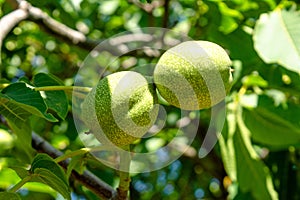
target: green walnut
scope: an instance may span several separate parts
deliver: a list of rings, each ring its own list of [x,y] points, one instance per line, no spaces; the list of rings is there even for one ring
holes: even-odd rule
[[[160,58],[154,70],[154,82],[160,94],[169,104],[185,110],[198,110],[212,107],[223,100],[230,90],[232,81],[231,67],[231,61],[225,50],[217,44],[206,41],[187,41],[167,50]]]
[[[158,114],[157,96],[154,85],[153,83],[149,83],[146,78],[137,72],[128,71],[116,72],[118,73],[111,74],[100,80],[96,87],[88,94],[82,105],[82,119],[86,125],[101,143],[108,143],[110,142],[117,146],[121,147],[132,143],[136,140],[144,135],[154,123]]]

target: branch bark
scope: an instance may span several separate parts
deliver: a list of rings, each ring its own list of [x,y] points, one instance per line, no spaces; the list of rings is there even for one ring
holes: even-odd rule
[[[4,39],[11,30],[19,23],[24,20],[28,18],[29,15],[26,11],[26,5],[24,4],[20,4],[20,8],[6,15],[0,19],[0,28],[1,26],[0,33],[0,42]]]
[[[133,33],[112,38],[108,40],[104,39],[100,40],[94,40],[88,37],[79,31],[75,30],[56,20],[51,17],[45,12],[38,8],[33,6],[25,0],[10,0],[19,5],[18,9],[8,14],[0,19],[0,52],[2,47],[1,45],[3,41],[9,32],[23,20],[28,20],[32,21],[36,23],[44,30],[48,33],[68,43],[89,51],[93,50],[98,52],[107,51],[115,56],[128,55],[137,55],[131,51],[130,53],[126,43],[135,42],[143,43],[146,45],[155,42],[159,39],[164,45],[162,38],[157,38],[149,33]],[[150,57],[157,57],[157,51],[150,49],[148,49],[143,52]],[[151,9],[150,10],[162,5],[162,1],[155,1],[150,5]],[[166,44],[169,46],[174,46],[177,42],[170,41],[170,44]],[[168,10],[168,0],[165,0],[165,9]],[[105,41],[105,45],[101,45],[101,48],[97,48],[98,44]],[[167,10],[164,17],[165,19],[168,14]],[[164,26],[167,26],[167,22],[164,22]],[[164,33],[161,35],[164,36]],[[132,2],[136,2],[135,0]],[[1,65],[1,58],[0,63]]]
[[[103,199],[111,199],[115,198],[116,194],[116,191],[110,186],[96,176],[94,174],[87,170],[85,170],[83,174],[80,174],[73,170],[71,174],[71,178],[78,182],[86,187],[94,193],[99,197]],[[41,137],[38,135],[34,133],[32,133],[32,144],[33,148],[37,150],[39,152],[46,153],[51,156],[51,157],[56,158],[62,155],[63,155],[63,153],[56,149],[50,144]],[[66,160],[59,163],[62,167],[66,169],[67,168],[69,163],[68,160]]]
[[[19,9],[16,10],[6,15],[0,19],[0,66],[2,62],[1,57],[1,51],[4,39],[11,30],[18,24],[29,16],[27,12],[26,11],[26,4],[23,4],[23,3],[19,5]]]
[[[113,42],[114,38],[113,37],[112,42],[107,42],[101,46],[101,49],[97,48],[95,49],[99,43],[106,40],[93,40],[89,38],[79,31],[75,30],[56,20],[50,17],[47,13],[43,11],[39,8],[33,6],[25,0],[17,1],[19,7],[18,9],[6,15],[0,19],[0,50],[3,41],[9,32],[22,21],[27,19],[37,23],[41,28],[50,34],[62,40],[67,43],[75,45],[83,49],[90,51],[94,49],[97,51],[107,51],[114,55],[124,55],[127,51],[123,44],[132,40],[132,38],[137,39],[141,42],[149,42],[149,34],[143,34],[148,36],[146,37],[140,37],[140,33],[133,33],[129,41],[125,41],[121,44]]]
[[[169,1],[171,0],[165,0],[164,5],[164,10],[163,23],[163,27],[166,28],[168,27],[169,13]]]

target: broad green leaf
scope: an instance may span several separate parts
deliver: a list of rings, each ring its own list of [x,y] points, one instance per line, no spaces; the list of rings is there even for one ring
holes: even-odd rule
[[[31,135],[31,128],[30,128],[28,120],[24,121],[19,121],[17,126],[10,118],[6,118],[7,121],[9,126],[13,132],[13,133],[17,135],[17,139],[15,141],[15,147],[14,152],[17,157],[27,163],[31,163],[32,160],[35,153],[35,150],[32,148],[31,143],[32,140]]]
[[[21,198],[17,193],[7,192],[0,192],[0,199],[1,199],[5,200],[3,199],[10,200],[21,200]]]
[[[237,180],[239,184],[241,191],[245,192],[249,192],[257,199],[262,199],[266,200],[271,199],[278,199],[278,195],[274,188],[272,181],[271,176],[267,167],[259,158],[253,147],[251,143],[250,136],[251,133],[244,123],[241,114],[240,110],[237,114],[237,123],[238,129],[234,136],[234,145],[236,157]]]
[[[252,194],[248,192],[244,193],[243,192],[239,190],[236,196],[234,196],[233,200],[253,200],[254,198]]]
[[[256,141],[262,144],[272,146],[276,148],[282,148],[284,149],[292,145],[300,146],[300,130],[295,129],[293,130],[291,129],[291,125],[279,116],[275,115],[271,117],[269,111],[249,111],[245,110],[244,119],[252,134],[252,138]]]
[[[281,105],[275,107],[275,102],[270,98],[264,95],[258,97],[259,99],[256,108],[250,109],[245,109],[243,113],[243,118],[246,125],[250,131],[253,139],[254,140],[260,143],[276,149],[279,148],[286,148],[292,145],[300,146],[300,106],[295,105],[291,104],[287,104],[286,108]]]
[[[296,11],[294,6],[289,10],[281,10],[277,9],[272,12],[262,14],[256,24],[254,34],[253,33],[254,46],[257,52],[262,59],[267,63],[278,63],[291,71],[300,72],[300,16],[299,11]]]
[[[19,127],[21,127],[24,122],[30,117],[31,113],[28,112],[20,106],[17,105],[20,105],[16,102],[12,100],[11,100],[4,95],[0,93],[0,111],[1,115],[2,115],[8,119]]]
[[[21,167],[9,167],[12,169],[16,172],[21,179],[23,179],[28,176],[30,175],[29,171]]]
[[[64,172],[60,165],[57,164],[49,155],[45,154],[37,154],[32,163],[30,171],[35,175],[33,179],[30,180],[33,182],[40,182],[48,185],[58,192],[62,194],[65,198],[70,198],[69,193],[69,188],[65,173]]]
[[[45,184],[49,186],[61,194],[64,198],[68,199],[72,199],[70,197],[70,193],[68,185],[59,177],[56,175],[51,171],[45,168],[36,168],[34,172],[35,176],[29,181],[34,182],[40,182]]]
[[[10,85],[2,90],[2,94],[0,94],[0,105],[1,113],[4,112],[11,115],[15,116],[15,120],[20,120],[24,121],[24,115],[28,116],[28,112],[37,116],[42,117],[52,122],[56,122],[57,120],[53,115],[47,112],[47,107],[44,101],[39,92],[37,92],[30,88],[24,83],[18,82],[20,83],[15,83]],[[24,112],[26,109],[27,113]]]
[[[60,165],[57,164],[49,155],[45,154],[37,154],[34,159],[31,166],[31,170],[34,174],[36,170],[41,168],[46,169],[50,171],[61,180],[64,184],[68,185],[66,177],[64,172]]]
[[[66,116],[68,112],[68,100],[66,95],[64,91],[45,91],[41,93],[45,93],[44,98],[45,102],[48,108],[56,112],[60,118],[65,119]],[[36,75],[35,75],[33,79],[34,84],[36,87],[51,86],[62,85],[62,82],[56,77],[50,74],[40,73]]]

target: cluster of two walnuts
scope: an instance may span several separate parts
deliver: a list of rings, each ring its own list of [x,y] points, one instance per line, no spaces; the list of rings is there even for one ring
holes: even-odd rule
[[[185,110],[197,110],[209,108],[223,100],[230,89],[232,80],[231,69],[231,62],[229,57],[223,48],[214,43],[205,41],[188,41],[180,44],[168,50],[162,55],[154,69],[153,78],[153,83],[137,72],[129,71],[118,72],[107,76],[99,81],[97,85],[87,96],[82,105],[82,118],[85,124],[101,143],[111,143],[120,147],[131,144],[136,140],[144,135],[155,122],[159,110],[156,88],[159,93],[169,104]]]

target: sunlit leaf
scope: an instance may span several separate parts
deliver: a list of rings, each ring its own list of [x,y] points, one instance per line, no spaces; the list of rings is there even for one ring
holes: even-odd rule
[[[290,10],[281,10],[277,9],[272,12],[262,14],[256,24],[254,33],[253,38],[254,42],[254,46],[257,52],[262,59],[267,63],[278,63],[288,69],[296,72],[300,72],[300,15],[298,10],[297,12],[293,6]]]
[[[20,120],[24,121],[24,115],[28,116],[28,112],[29,113],[42,117],[52,122],[56,122],[57,120],[53,115],[47,112],[47,107],[44,101],[39,92],[37,92],[30,88],[24,83],[18,82],[20,83],[15,83],[10,85],[2,90],[2,94],[0,94],[0,108],[1,112],[5,112],[8,115],[12,115],[16,117],[16,120]],[[27,112],[25,114],[24,110]]]
[[[245,76],[242,81],[244,85],[249,87],[252,86],[266,87],[268,86],[268,82],[262,78],[262,77],[257,74],[250,74],[252,75]]]
[[[54,111],[64,120],[68,112],[68,100],[66,95],[64,91],[45,91],[44,94],[45,103],[46,103],[48,108]],[[39,87],[48,86],[62,85],[62,83],[59,79],[52,75],[50,74],[40,73],[35,75],[33,81],[35,86]]]
[[[238,24],[235,19],[235,18],[239,19],[243,19],[243,16],[238,10],[229,8],[226,4],[225,2],[221,1],[218,4],[220,12],[221,12],[222,16],[221,25],[219,28],[220,31],[226,34],[228,34],[232,32],[236,29],[238,28]]]
[[[110,15],[114,13],[118,7],[119,3],[119,0],[112,0],[110,1],[102,1],[102,2],[99,8],[100,13],[104,15]]]

